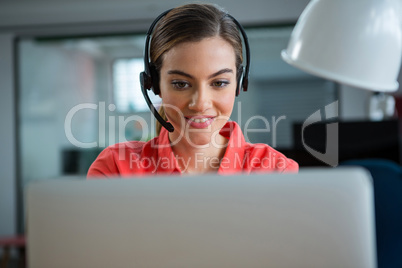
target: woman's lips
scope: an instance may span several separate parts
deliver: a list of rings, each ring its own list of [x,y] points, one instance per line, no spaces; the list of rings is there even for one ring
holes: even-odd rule
[[[214,117],[215,116],[194,116],[190,117],[185,117],[187,124],[194,128],[205,128],[212,124]]]

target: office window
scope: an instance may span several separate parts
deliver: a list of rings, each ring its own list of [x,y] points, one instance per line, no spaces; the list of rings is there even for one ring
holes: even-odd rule
[[[117,112],[123,113],[136,112],[143,112],[149,110],[141,91],[139,75],[144,69],[144,63],[142,58],[129,58],[127,59],[118,59],[114,61],[113,66],[113,90],[114,102],[116,106]],[[161,99],[157,96],[152,93],[154,92],[149,92],[149,97],[153,103],[160,103]]]

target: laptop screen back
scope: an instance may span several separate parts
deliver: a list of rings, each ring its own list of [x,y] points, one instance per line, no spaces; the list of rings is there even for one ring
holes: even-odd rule
[[[65,267],[273,267],[376,267],[372,184],[368,173],[360,169],[349,168],[339,169],[302,169],[299,174],[242,175],[221,177],[217,175],[186,177],[160,177],[136,179],[120,179],[89,181],[67,179],[37,182],[30,185],[27,191],[28,213],[28,260],[30,268]]]

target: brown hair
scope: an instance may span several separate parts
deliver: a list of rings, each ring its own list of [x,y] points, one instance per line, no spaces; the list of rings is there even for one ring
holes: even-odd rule
[[[197,42],[209,37],[219,36],[231,44],[234,49],[236,56],[236,68],[238,69],[243,60],[242,51],[242,43],[239,31],[237,26],[224,10],[216,5],[208,4],[187,4],[173,9],[164,17],[157,24],[153,33],[150,48],[150,60],[155,66],[158,74],[162,66],[164,54],[177,45],[186,42]],[[157,122],[156,131],[159,136],[161,125]],[[162,106],[159,111],[163,113],[162,117],[166,120],[166,116],[163,112]]]

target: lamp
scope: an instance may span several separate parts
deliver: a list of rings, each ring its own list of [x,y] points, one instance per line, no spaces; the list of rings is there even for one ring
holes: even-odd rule
[[[394,0],[312,0],[307,6],[301,15],[292,33],[287,49],[282,51],[282,58],[289,64],[309,73],[331,80],[354,87],[376,91],[389,92],[397,90],[399,86],[397,80],[401,62],[402,45],[401,22],[399,18],[398,2]]]

